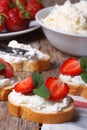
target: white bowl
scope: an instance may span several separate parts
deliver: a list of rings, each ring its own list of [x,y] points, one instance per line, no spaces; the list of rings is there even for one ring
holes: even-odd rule
[[[36,19],[37,21],[41,26],[44,33],[49,42],[55,47],[63,52],[65,52],[65,53],[77,56],[87,56],[87,35],[77,34],[71,34],[62,32],[58,30],[59,31],[52,29],[51,30],[48,26],[47,28],[42,21],[43,17],[44,18],[49,14],[53,7],[48,7],[46,8],[45,8],[39,11],[38,12],[36,15]]]

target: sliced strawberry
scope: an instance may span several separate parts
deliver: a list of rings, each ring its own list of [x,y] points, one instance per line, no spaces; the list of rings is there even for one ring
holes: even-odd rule
[[[16,84],[14,89],[15,89],[16,92],[20,92],[24,94],[26,94],[32,91],[34,87],[34,84],[32,80],[32,76],[31,75],[29,76],[20,82]]]
[[[80,63],[78,59],[76,58],[75,58],[71,57],[73,58],[68,58],[62,65],[60,68],[60,72],[61,74],[75,76],[81,74],[82,70],[80,67]]]
[[[64,83],[58,79],[54,77],[49,77],[46,81],[45,85],[46,85],[50,92],[50,99],[53,100],[57,100],[61,99],[65,97],[69,91],[69,87]]]
[[[12,66],[7,62],[5,61],[1,58],[0,59],[0,63],[2,63],[6,66],[5,69],[1,70],[0,71],[0,75],[3,75],[7,77],[8,78],[10,78],[14,76],[14,70]]]

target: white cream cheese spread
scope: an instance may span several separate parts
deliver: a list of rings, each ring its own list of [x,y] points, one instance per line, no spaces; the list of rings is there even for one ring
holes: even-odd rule
[[[30,74],[26,72],[15,72],[15,74],[12,78],[8,78],[2,75],[0,75],[0,87],[9,87],[12,86],[10,87],[15,86],[13,85],[25,78]]]
[[[63,99],[60,100],[55,102],[55,101],[48,100],[41,97],[37,95],[24,95],[20,93],[17,93],[17,92],[13,90],[10,94],[9,96],[12,102],[14,102],[14,104],[19,105],[24,105],[24,106],[33,108],[42,112],[47,112],[48,113],[52,112],[56,112],[60,111],[64,108],[68,106],[70,102],[70,98],[68,96]]]
[[[18,80],[18,78],[14,76],[13,78],[7,78],[4,76],[0,75],[0,87],[5,87],[9,86],[9,88],[12,84],[12,87],[14,83],[15,84]]]
[[[42,20],[43,23],[48,27],[56,30],[65,32],[69,33],[80,34],[86,34],[87,36],[87,1],[85,0],[80,0],[79,2],[73,3],[72,3],[68,0],[62,5],[60,5],[56,4],[51,11],[48,16],[47,16],[43,19]]]
[[[6,53],[6,48],[2,47],[4,48],[1,48],[0,53],[0,57],[4,59],[8,62],[11,63],[11,62],[14,63],[21,63],[25,61],[30,61],[30,62],[34,61],[38,59],[45,59],[46,57],[46,55],[39,50],[35,48],[33,48],[29,45],[24,45],[26,44],[19,43],[15,40],[13,40],[9,42],[8,46],[7,50],[8,49]]]
[[[87,86],[87,84],[82,80],[80,75],[78,76],[73,76],[73,77],[69,75],[64,75],[60,74],[59,78],[64,82],[66,83],[73,84],[76,86],[80,85]]]
[[[21,49],[26,50],[26,53],[24,54],[25,58],[26,56],[30,59],[35,56],[36,57],[38,57],[40,59],[45,57],[45,55],[39,50],[35,48],[33,48],[29,45],[24,44],[20,43],[19,43],[15,40],[13,40],[9,42],[8,47],[12,47],[14,51],[15,55],[17,53],[14,49],[14,48],[18,48]],[[22,53],[22,52],[21,51],[21,53]]]

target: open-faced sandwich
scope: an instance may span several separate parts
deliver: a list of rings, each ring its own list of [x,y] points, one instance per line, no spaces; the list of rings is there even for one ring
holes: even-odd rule
[[[0,59],[0,100],[7,100],[8,99],[8,95],[12,90],[15,84],[19,81],[24,78],[24,75],[19,74],[15,73],[14,74],[14,70],[10,63],[7,62],[1,58]]]
[[[15,85],[13,91],[9,94],[8,99],[8,109],[10,114],[17,117],[22,117],[30,121],[41,123],[54,124],[63,122],[71,120],[73,117],[74,107],[72,98],[68,96],[69,88],[66,83],[61,82],[58,78],[54,77],[49,77],[44,83],[44,80],[40,73],[38,72],[34,72],[26,78]]]
[[[46,70],[48,70],[50,67],[50,56],[47,54],[46,54],[35,48],[33,48],[29,45],[18,43],[18,42],[14,40],[12,41],[8,44],[8,48],[7,46],[0,46],[0,57],[7,61],[8,62],[13,66],[15,72],[23,71],[28,72],[38,71],[40,72]]]
[[[72,58],[69,58],[64,62],[60,68],[60,73],[59,77],[61,81],[62,81],[68,85],[70,89],[69,92],[70,94],[75,95],[81,96],[87,99],[87,57],[83,57],[78,59],[79,58],[70,57]]]

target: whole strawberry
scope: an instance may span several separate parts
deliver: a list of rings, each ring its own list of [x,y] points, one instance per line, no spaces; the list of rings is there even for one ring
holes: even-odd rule
[[[7,30],[12,31],[18,31],[23,30],[28,28],[29,24],[29,22],[30,20],[24,17],[23,13],[22,15],[23,12],[17,8],[15,8],[11,9],[7,14],[7,17],[6,22]]]
[[[38,11],[43,8],[43,6],[40,0],[29,0],[26,6],[26,10],[30,13],[31,17],[31,19],[35,19],[35,16]]]

